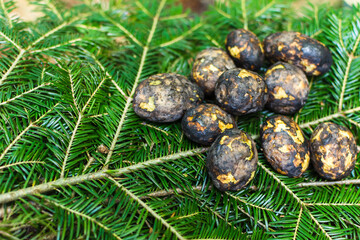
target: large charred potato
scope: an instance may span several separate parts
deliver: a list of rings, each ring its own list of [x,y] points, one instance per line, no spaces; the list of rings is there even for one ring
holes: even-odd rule
[[[330,122],[326,122],[319,125],[314,131],[311,137],[311,160],[315,169],[323,178],[331,180],[338,180],[347,177],[351,172],[354,169],[357,155],[357,146],[353,134],[345,127]]]
[[[201,104],[196,107],[189,109],[185,114],[182,120],[182,129],[185,135],[190,139],[195,142],[205,145],[210,145],[216,138],[216,137],[227,129],[231,129],[237,126],[236,125],[235,122],[231,115],[224,111],[216,105],[212,104]]]
[[[265,74],[265,78],[264,79],[267,85],[269,98],[266,107],[274,112],[282,114],[293,114],[299,111],[305,104],[310,90],[309,87],[309,83],[303,71],[299,68],[293,65],[287,63],[279,62],[270,67]]]
[[[225,71],[230,69],[235,68],[235,64],[229,56],[225,51],[219,48],[211,48],[201,51],[196,57],[195,62],[193,66],[191,74],[192,78],[200,87],[204,91],[205,95],[210,96],[214,94],[215,84],[221,74]]]
[[[263,65],[264,61],[264,51],[261,43],[255,34],[250,31],[243,29],[238,29],[229,33],[225,41],[226,48],[227,50],[234,60],[236,64],[240,67],[251,70],[258,70]]]
[[[308,142],[304,137],[303,133],[297,123],[291,119],[285,116],[278,115],[267,118],[261,127],[261,140],[264,154],[267,160],[276,171],[290,177],[299,177],[307,170],[310,160],[310,155]]]
[[[161,74],[157,74],[150,77],[139,84],[135,91],[133,105],[134,110],[137,115],[148,120],[156,122],[172,122],[181,118],[186,110],[199,104],[203,99],[203,94],[200,88],[196,84],[192,83],[185,77],[181,75],[173,73],[165,73]]]
[[[206,163],[209,174],[216,188],[222,191],[230,190],[235,191],[240,189],[247,185],[252,180],[255,175],[258,158],[257,150],[254,142],[248,134],[238,129],[233,129],[231,130],[227,130],[218,137],[212,145],[209,150]]]
[[[307,75],[316,76],[326,73],[330,68],[333,62],[332,58],[331,53],[327,47],[322,43],[298,32],[280,32],[269,35],[264,41],[265,55],[271,62],[283,61],[290,63],[295,65],[302,69]]]
[[[232,114],[237,115],[242,115],[257,112],[262,110],[266,102],[268,97],[267,92],[267,87],[261,76],[254,72],[244,69],[236,68],[224,72],[220,77],[216,85],[215,93],[216,101],[221,108]]]

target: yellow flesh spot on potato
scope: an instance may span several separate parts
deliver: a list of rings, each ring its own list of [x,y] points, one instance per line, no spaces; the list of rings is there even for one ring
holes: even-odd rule
[[[278,64],[280,65],[277,65],[267,71],[266,70],[265,76],[267,76],[271,74],[274,70],[279,69],[284,69],[285,68],[282,64]]]
[[[247,45],[244,46],[240,48],[238,46],[228,47],[228,51],[231,53],[229,54],[235,58],[240,59],[240,53],[246,49]]]
[[[140,108],[145,109],[149,112],[151,112],[155,110],[154,97],[149,97],[149,101],[148,103],[144,102],[140,103]]]
[[[308,153],[305,155],[305,158],[302,165],[302,172],[303,172],[308,168],[310,161],[310,157]]]
[[[211,119],[214,121],[218,120],[217,119],[217,115],[215,113],[211,113]]]
[[[250,177],[249,180],[244,184],[246,185],[254,178],[256,171],[256,170],[252,172]]]
[[[215,72],[220,70],[219,69],[213,65],[211,64],[209,67],[204,69],[204,70],[209,71]]]
[[[348,152],[346,157],[345,160],[345,168],[348,169],[351,165],[353,161],[352,160],[352,154],[349,152]]]
[[[320,135],[323,131],[325,129],[321,128],[316,134],[316,135],[311,138],[311,142],[312,142],[316,141],[314,140],[321,141]]]
[[[234,183],[235,184],[239,182],[241,180],[236,180],[230,171],[229,173],[228,171],[228,174],[222,174],[218,176],[217,175],[217,180],[218,180],[224,184]]]
[[[218,125],[220,129],[222,133],[223,132],[227,129],[229,129],[233,128],[233,124],[227,123],[228,124],[224,124],[224,122],[220,121],[219,120]]]
[[[314,64],[310,63],[307,59],[302,59],[304,60],[301,60],[300,64],[305,67],[305,71],[307,72],[311,72],[315,70],[318,67]]]
[[[285,91],[282,87],[277,86],[277,87],[274,88],[274,92],[273,95],[275,99],[281,99],[288,98],[288,96]]]
[[[348,133],[350,132],[340,130],[339,133],[341,136],[351,139],[353,138],[352,134]]]
[[[154,80],[156,81],[152,81],[148,84],[152,86],[160,85],[161,83],[161,81],[159,80]]]
[[[228,140],[229,136],[223,136],[220,141],[220,145],[224,145],[224,143],[226,140],[227,138]]]
[[[192,121],[194,117],[187,117],[187,120],[191,122]]]
[[[292,96],[290,95],[289,95],[289,100],[292,101],[296,99]]]
[[[244,69],[240,71],[238,75],[238,77],[244,78],[247,77],[252,77],[253,75],[248,71]]]
[[[286,131],[290,129],[290,128],[286,126],[286,124],[280,119],[276,121],[274,132],[279,132],[283,131],[287,132],[289,136],[293,139],[294,142],[298,144],[302,144],[304,141],[305,140],[300,128],[297,125],[295,126],[296,130],[296,135],[293,135],[290,131]]]
[[[290,151],[288,145],[283,145],[283,146],[279,148],[279,151],[283,153],[288,153]]]

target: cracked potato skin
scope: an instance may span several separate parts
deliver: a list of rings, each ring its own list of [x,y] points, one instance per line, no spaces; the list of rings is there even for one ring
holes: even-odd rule
[[[277,32],[266,37],[264,41],[265,56],[272,62],[282,61],[293,64],[302,69],[308,76],[318,76],[327,72],[328,72],[333,62],[330,50],[322,43],[305,35],[298,32]]]
[[[236,64],[240,67],[251,70],[259,70],[263,66],[264,62],[264,52],[261,41],[257,37],[253,32],[243,29],[238,29],[229,33],[225,41],[226,48],[229,54],[234,60]]]
[[[212,179],[214,185],[221,191],[228,191],[226,190],[236,191],[244,187],[252,180],[255,175],[257,166],[258,156],[256,146],[250,135],[243,131],[236,129],[226,130],[226,131],[220,135],[218,137],[209,149],[206,164],[209,174]]]
[[[290,118],[280,115],[267,118],[261,127],[260,132],[263,150],[265,157],[274,169],[281,174],[291,177],[300,177],[305,172],[309,165],[310,159],[310,154],[308,141],[305,138],[298,124]]]
[[[350,130],[345,127],[329,122],[319,124],[312,134],[310,142],[311,152],[311,160],[315,169],[321,177],[330,180],[339,180],[348,176],[354,168],[355,166],[357,155],[357,145],[354,137]]]
[[[212,96],[214,93],[216,83],[220,75],[225,71],[236,67],[233,61],[225,51],[219,48],[209,48],[202,51],[197,55],[192,69],[191,76],[193,80],[197,83],[207,96]]]
[[[181,118],[186,110],[199,104],[203,99],[203,94],[200,88],[195,84],[191,82],[184,76],[173,73],[163,73],[151,76],[139,84],[134,95],[133,107],[136,114],[141,117],[150,121],[159,122],[172,122]]]
[[[185,114],[182,120],[182,129],[185,135],[190,139],[195,142],[205,145],[210,145],[216,138],[216,137],[227,129],[231,129],[237,126],[232,116],[226,112],[216,105],[212,104],[202,104],[188,110]]]
[[[293,114],[299,111],[305,104],[310,90],[309,87],[309,83],[306,76],[303,71],[299,68],[293,65],[286,63],[282,62],[278,62],[270,67],[265,74],[265,78],[264,79],[267,85],[269,98],[266,105],[267,108],[276,113],[285,114]]]
[[[224,72],[220,77],[216,85],[215,94],[217,104],[226,111],[234,115],[242,115],[257,112],[262,110],[268,99],[267,88],[266,84],[260,75],[254,72],[244,69],[236,68]]]

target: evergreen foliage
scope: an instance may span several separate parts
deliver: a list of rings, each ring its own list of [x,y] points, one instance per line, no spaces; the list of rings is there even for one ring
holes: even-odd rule
[[[304,186],[306,182],[322,181],[311,168],[300,179],[292,179],[275,172],[260,153],[256,177],[248,187],[238,192],[220,192],[213,188],[205,167],[206,148],[194,144],[183,135],[179,123],[161,124],[146,122],[135,115],[132,106],[132,98],[137,84],[154,73],[173,72],[189,75],[194,57],[198,51],[211,46],[223,47],[224,38],[230,30],[243,27],[252,30],[262,39],[268,34],[283,30],[295,30],[309,35],[325,43],[333,52],[334,64],[330,72],[321,77],[311,78],[311,92],[307,104],[295,118],[308,136],[319,123],[329,120],[348,127],[357,137],[360,132],[360,57],[360,8],[331,9],[315,6],[303,11],[302,18],[293,13],[286,1],[276,0],[226,1],[220,0],[201,18],[192,15],[170,0],[149,1],[139,0],[99,4],[88,1],[69,10],[58,1],[46,0],[34,2],[44,15],[35,22],[24,22],[10,14],[15,6],[13,1],[0,0],[0,205],[0,239],[203,239],[207,238],[240,239],[360,239],[360,191],[357,185]],[[257,138],[262,120],[272,113],[264,112],[238,118],[239,127]],[[349,179],[360,179],[360,164],[359,159]],[[106,146],[105,152],[98,146]]]

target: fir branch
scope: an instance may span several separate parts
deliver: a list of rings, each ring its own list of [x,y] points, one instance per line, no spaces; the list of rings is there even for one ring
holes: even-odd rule
[[[25,161],[21,162],[18,162],[10,164],[4,165],[5,166],[0,166],[0,170],[8,168],[15,166],[26,164],[37,164],[37,163],[41,164],[45,164],[45,162],[41,161]]]
[[[14,69],[20,60],[23,56],[25,54],[26,50],[22,49],[19,52],[19,53],[13,62],[10,67],[2,76],[0,80],[0,86],[2,85],[5,80],[6,80],[9,75]]]
[[[83,39],[81,38],[78,38],[70,40],[69,41],[52,46],[44,48],[31,50],[30,53],[42,53],[49,50],[52,50],[69,45],[71,45],[75,43],[83,41]]]
[[[64,205],[54,201],[48,198],[46,198],[40,194],[36,194],[34,195],[42,199],[50,204],[54,206],[62,209],[81,218],[87,219],[89,221],[97,225],[104,230],[109,233],[115,238],[119,240],[123,240],[120,237],[104,224],[99,221],[96,219],[88,215],[70,208]]]
[[[193,27],[189,29],[189,30],[185,32],[181,35],[167,42],[162,43],[159,47],[166,47],[176,43],[184,39],[189,35],[198,29],[203,26],[203,23],[199,23],[197,24]]]
[[[36,193],[45,193],[56,189],[60,187],[65,186],[74,185],[93,180],[101,179],[105,178],[109,176],[115,177],[152,166],[157,165],[175,160],[182,158],[194,156],[205,152],[208,148],[197,148],[192,150],[181,152],[158,158],[153,159],[126,167],[114,170],[99,170],[98,172],[85,174],[77,176],[67,178],[63,178],[23,189],[17,190],[10,192],[0,194],[0,204],[6,203],[20,199],[29,195],[33,195]]]
[[[5,32],[0,31],[0,35],[4,38],[10,43],[16,47],[20,52],[22,49],[18,44],[4,33]],[[4,1],[2,0],[0,0],[0,1]]]
[[[242,15],[244,23],[243,29],[244,28],[246,30],[248,30],[248,21],[246,7],[246,2],[245,0],[241,0],[241,5]]]
[[[0,106],[3,105],[5,105],[15,100],[23,97],[27,94],[31,93],[39,89],[47,86],[52,85],[52,83],[48,82],[46,82],[31,89],[16,96],[3,102],[0,102]]]
[[[353,59],[357,57],[353,55],[355,54],[355,53],[359,44],[360,40],[360,34],[359,34],[356,40],[355,45],[352,52],[348,55],[348,60],[346,68],[345,75],[343,80],[341,93],[339,101],[338,111],[341,112],[343,107],[343,103],[345,91],[347,85],[347,81],[349,76],[349,73],[350,69]],[[346,51],[346,47],[344,50]]]
[[[299,183],[298,186],[301,187],[317,187],[324,186],[341,185],[347,185],[356,184],[360,184],[360,179],[351,179],[347,180],[336,181],[320,182],[309,182]]]
[[[162,217],[157,213],[148,205],[134,194],[129,190],[122,185],[113,178],[112,177],[108,177],[112,182],[129,196],[133,199],[140,205],[148,211],[152,216],[158,220],[175,235],[178,239],[183,240],[185,239],[175,228]]]
[[[296,240],[297,238],[297,234],[299,227],[302,215],[303,209],[303,207],[301,206],[298,217],[295,229],[294,234],[293,240]]]
[[[99,60],[95,55],[89,52],[87,52],[90,56],[100,68],[111,81],[119,92],[120,92],[120,94],[124,96],[125,99],[128,99],[128,97],[125,93],[118,85],[111,74],[107,71],[105,67]]]
[[[22,137],[28,130],[35,126],[36,126],[36,124],[57,107],[59,103],[56,103],[56,104],[41,116],[39,118],[32,122],[16,136],[10,144],[5,148],[0,156],[0,159],[1,161],[10,150]]]
[[[142,73],[146,58],[147,55],[149,50],[149,47],[155,32],[157,26],[161,11],[163,8],[166,2],[166,0],[162,0],[160,3],[155,16],[154,15],[152,26],[150,31],[148,37],[147,41],[142,53],[141,59],[136,77],[134,81],[132,90],[131,91],[130,96],[127,100],[119,123],[114,137],[110,147],[109,152],[106,158],[105,164],[105,168],[107,168],[113,153],[116,143],[121,131],[130,106],[132,102],[132,98],[134,94]]]
[[[257,18],[261,16],[276,3],[276,0],[272,0],[261,9],[254,14],[254,17]]]
[[[10,28],[13,28],[13,23],[11,18],[9,14],[5,5],[5,0],[0,0],[0,6],[2,9],[6,18]]]
[[[60,177],[62,178],[64,177],[67,161],[70,155],[70,152],[75,138],[78,128],[79,127],[84,116],[84,114],[87,108],[91,101],[107,78],[105,76],[100,82],[95,90],[91,95],[83,107],[79,115],[75,126],[69,143],[67,148],[65,156],[62,164],[61,173]],[[71,75],[70,78],[71,80]],[[74,100],[75,102],[75,97]]]

